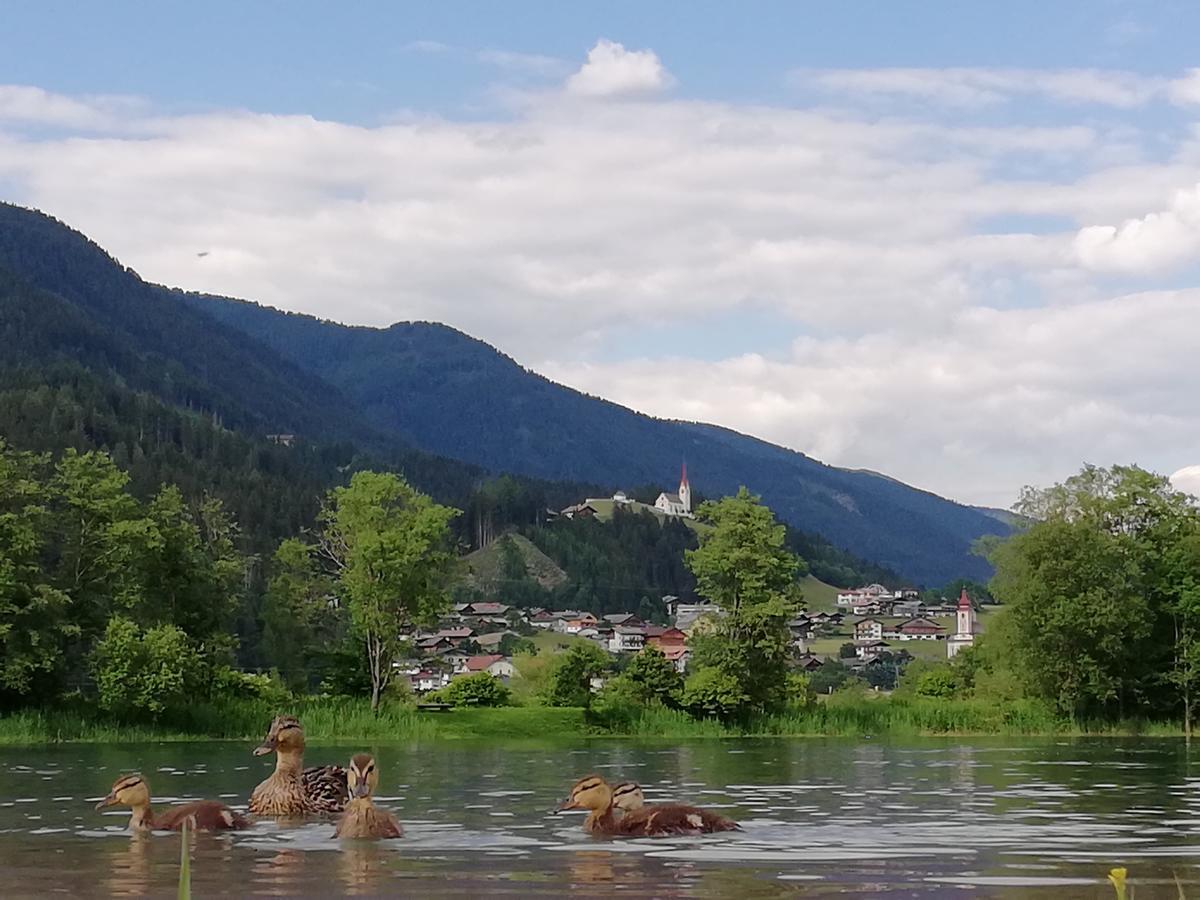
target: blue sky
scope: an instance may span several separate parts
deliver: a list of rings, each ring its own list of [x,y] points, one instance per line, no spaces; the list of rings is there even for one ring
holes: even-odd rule
[[[656,415],[714,421],[847,466],[870,468],[962,500],[1008,506],[1022,484],[1060,481],[1083,463],[1142,462],[1200,491],[1200,373],[1193,361],[1200,318],[1200,4],[1177,2],[875,2],[825,3],[203,3],[8,4],[0,32],[0,198],[43,209],[79,228],[149,279],[368,325],[408,319],[440,320],[482,338],[550,377]]]
[[[684,96],[777,103],[795,99],[783,75],[792,68],[911,66],[1098,67],[1166,75],[1195,64],[1195,35],[1200,33],[1200,5],[1183,2],[956,2],[768,2],[579,3],[533,2],[347,3],[335,13],[327,2],[270,2],[148,3],[123,0],[90,4],[47,0],[7,6],[1,39],[4,81],[37,85],[63,93],[124,93],[148,96],[169,108],[244,107],[261,111],[304,113],[366,123],[404,107],[465,116],[486,102],[497,68],[475,57],[490,50],[573,61],[601,35],[629,46],[649,46],[670,63]],[[422,42],[446,46],[442,54],[415,49]]]

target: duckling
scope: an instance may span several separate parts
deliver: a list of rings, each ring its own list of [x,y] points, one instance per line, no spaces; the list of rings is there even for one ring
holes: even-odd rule
[[[740,830],[740,826],[731,820],[709,810],[685,805],[662,805],[646,806],[641,786],[634,782],[624,782],[613,788],[613,806],[624,814],[619,822],[623,834],[693,834]]]
[[[371,796],[378,784],[378,769],[374,758],[369,754],[361,753],[352,757],[347,773],[349,786],[352,797],[337,825],[334,836],[340,838],[398,838],[403,836],[403,828],[391,814],[374,806]]]
[[[589,813],[584,822],[583,829],[589,833],[609,835],[619,834],[617,821],[613,813],[613,791],[601,776],[593,774],[579,779],[573,786],[567,799],[560,804],[556,811],[563,811],[571,809],[586,809]]]
[[[303,768],[304,733],[298,720],[291,716],[278,716],[273,722],[262,744],[252,752],[258,757],[275,751],[277,759],[274,773],[254,789],[249,802],[250,812],[257,815],[278,816],[295,816],[310,813],[337,813],[344,808],[348,799],[347,773],[342,767],[333,765]]]
[[[118,778],[107,796],[96,805],[97,810],[116,805],[132,807],[132,815],[128,826],[133,830],[180,830],[186,821],[195,830],[215,831],[224,830],[238,830],[250,827],[250,822],[239,813],[216,801],[196,801],[172,807],[160,815],[155,815],[152,809],[148,785],[140,774],[130,774]]]
[[[687,806],[672,805],[660,806],[642,806],[640,786],[629,783],[621,785],[624,815],[618,820],[614,815],[614,790],[599,775],[590,775],[576,782],[568,799],[560,806],[560,810],[579,808],[590,810],[583,830],[593,833],[615,836],[636,836],[691,835],[739,829],[738,825],[730,820],[709,811]]]

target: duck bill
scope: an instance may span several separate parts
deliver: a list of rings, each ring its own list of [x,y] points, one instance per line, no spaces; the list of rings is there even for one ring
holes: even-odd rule
[[[555,814],[569,810],[581,808],[577,802],[571,798],[566,798],[554,811]]]
[[[100,810],[116,804],[116,799],[115,795],[111,793],[96,804],[95,809]]]
[[[269,754],[273,752],[277,749],[277,744],[276,740],[272,738],[268,738],[251,752],[255,757]]]
[[[352,797],[356,799],[369,797],[370,793],[370,786],[364,781],[360,781],[355,786],[352,792]]]

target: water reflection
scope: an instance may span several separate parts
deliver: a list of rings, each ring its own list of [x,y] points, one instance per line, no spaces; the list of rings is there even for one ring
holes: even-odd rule
[[[121,846],[114,840],[109,871],[105,880],[106,893],[111,896],[145,896],[151,889],[151,863],[150,854],[154,836],[141,832],[131,834],[128,842]]]
[[[396,781],[382,785],[378,802],[396,813],[409,832],[403,840],[382,844],[334,841],[331,822],[261,823],[245,834],[193,836],[193,887],[197,896],[387,895],[472,896],[497,892],[533,896],[628,894],[658,897],[740,897],[864,895],[1037,897],[1106,896],[1104,875],[1113,864],[1128,864],[1139,897],[1176,896],[1175,873],[1191,895],[1200,856],[1200,779],[1181,740],[934,740],[902,742],[805,739],[655,743],[600,741],[570,746],[537,743],[397,745],[369,749],[385,755]],[[44,896],[55,891],[75,896],[172,895],[178,870],[179,836],[128,834],[122,818],[100,816],[87,803],[127,768],[155,771],[166,801],[216,795],[237,806],[264,774],[239,745],[39,748],[36,767],[18,750],[0,750],[0,897]],[[596,841],[580,832],[581,818],[545,814],[577,774],[592,770],[641,781],[651,802],[692,801],[741,819],[745,832],[694,838]],[[314,758],[341,758],[345,748],[314,748]]]

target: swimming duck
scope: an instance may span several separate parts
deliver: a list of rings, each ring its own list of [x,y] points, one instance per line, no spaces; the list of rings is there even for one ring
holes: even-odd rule
[[[624,814],[620,820],[624,833],[648,833],[635,830],[641,828],[653,827],[655,834],[693,834],[737,830],[741,827],[731,820],[709,810],[685,805],[660,805],[646,806],[641,786],[634,782],[624,782],[613,787],[613,806]]]
[[[250,822],[239,813],[216,801],[197,801],[171,807],[159,816],[152,811],[148,785],[140,774],[130,774],[118,778],[107,796],[96,805],[97,810],[116,805],[132,807],[132,815],[128,826],[133,830],[180,830],[186,821],[193,830],[211,831],[244,829],[250,827]]]
[[[584,824],[584,830],[590,833],[618,836],[636,836],[689,835],[734,830],[740,827],[731,820],[706,810],[680,805],[644,806],[639,785],[628,783],[617,786],[622,788],[622,809],[624,813],[619,820],[614,814],[614,789],[598,775],[589,775],[576,782],[568,798],[558,809],[587,809],[589,814]]]
[[[371,796],[378,783],[378,768],[374,759],[370,754],[362,753],[352,757],[347,773],[351,799],[338,823],[334,836],[340,838],[398,838],[403,836],[403,829],[393,815],[374,806]]]
[[[257,815],[276,816],[293,816],[311,813],[337,813],[344,808],[348,799],[347,773],[342,767],[333,765],[303,768],[305,737],[298,719],[291,716],[279,716],[273,722],[262,744],[253,751],[255,757],[274,752],[277,756],[275,772],[253,790],[249,803],[250,812]]]

